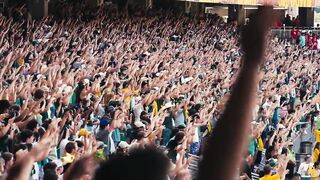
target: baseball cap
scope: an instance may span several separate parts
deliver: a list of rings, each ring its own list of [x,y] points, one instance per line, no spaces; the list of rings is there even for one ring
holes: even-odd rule
[[[175,107],[175,105],[170,102],[169,102],[165,104],[164,107],[165,109],[173,107]]]
[[[268,164],[272,167],[274,167],[278,165],[278,163],[276,159],[272,158],[269,160],[268,159]]]
[[[90,134],[90,133],[87,129],[83,128],[79,130],[79,134],[77,135],[82,136],[84,136],[88,134]]]
[[[141,96],[137,96],[136,98],[135,96],[135,99],[137,102],[142,100],[142,97]]]
[[[146,126],[140,121],[136,121],[134,124],[135,126],[139,128],[144,127]]]
[[[106,126],[110,124],[111,122],[111,120],[107,118],[102,118],[100,121],[100,126]]]
[[[84,79],[83,82],[84,85],[89,85],[90,82],[89,79]]]
[[[123,141],[120,141],[118,145],[118,147],[122,149],[129,148],[130,146],[127,142]]]
[[[104,148],[107,147],[102,141],[97,141],[97,145],[98,149]]]
[[[55,160],[51,161],[57,165],[57,167],[62,167],[63,165],[62,161],[59,159],[53,159]]]

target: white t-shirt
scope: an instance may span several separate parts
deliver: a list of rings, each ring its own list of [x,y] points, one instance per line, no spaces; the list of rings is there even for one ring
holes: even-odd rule
[[[291,88],[291,95],[294,99],[296,96],[296,92],[294,87],[292,90]]]
[[[185,125],[185,123],[184,110],[183,109],[179,109],[176,113],[175,120],[175,127],[177,127],[181,125]]]
[[[198,142],[199,143],[200,142],[199,135],[199,127],[196,127],[195,129],[195,133],[193,137],[193,143],[197,143]]]
[[[109,133],[110,149],[110,152],[111,154],[115,152],[116,150],[116,148],[114,142],[112,138],[112,133]]]
[[[263,109],[267,109],[267,108],[271,107],[271,105],[267,100],[262,106]]]
[[[298,172],[301,176],[302,177],[309,177],[311,176],[307,175],[307,172],[310,166],[311,168],[313,165],[314,164],[310,163],[303,162],[299,167]]]
[[[140,121],[140,116],[143,110],[143,106],[140,102],[139,104],[136,104],[133,108],[134,115],[135,117],[135,121]]]
[[[65,151],[65,147],[69,142],[69,140],[65,139],[64,139],[62,140],[61,141],[59,146],[60,150],[60,154],[63,155]]]
[[[39,167],[36,161],[34,164],[33,162],[33,173],[30,178],[32,180],[39,180],[40,178],[40,172]]]

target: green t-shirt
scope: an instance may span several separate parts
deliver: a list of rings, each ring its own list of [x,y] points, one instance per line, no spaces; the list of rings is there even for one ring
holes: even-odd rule
[[[249,143],[249,150],[251,155],[254,156],[257,145],[257,143],[256,139],[251,138],[250,142]]]
[[[70,99],[70,104],[75,105],[76,103],[76,93],[73,93]]]

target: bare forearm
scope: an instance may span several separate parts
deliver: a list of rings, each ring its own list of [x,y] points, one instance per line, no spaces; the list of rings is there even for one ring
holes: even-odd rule
[[[199,175],[198,179],[204,180],[215,179],[233,179],[236,174],[236,170],[239,166],[242,153],[243,144],[245,144],[248,136],[249,124],[252,117],[251,108],[252,110],[256,91],[258,67],[255,63],[246,63],[244,66],[238,78],[222,118],[218,122],[216,128],[209,140],[208,145],[205,149],[204,156],[199,168]]]
[[[16,163],[10,170],[7,177],[8,180],[26,180],[30,179],[30,174],[32,169],[33,163],[34,162],[31,156],[25,156],[25,157]]]
[[[12,125],[7,124],[9,125],[7,125],[1,129],[1,132],[0,137],[2,137],[6,135],[9,130],[11,126]]]

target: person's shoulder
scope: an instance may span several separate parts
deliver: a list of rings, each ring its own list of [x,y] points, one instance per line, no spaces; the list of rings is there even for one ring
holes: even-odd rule
[[[184,112],[184,109],[180,108],[181,109],[178,109],[177,113],[181,113],[180,114]]]
[[[107,135],[109,133],[105,130],[99,130],[96,135],[97,138],[103,136]]]
[[[258,179],[260,180],[266,180],[266,178],[265,177],[261,177],[261,178]]]
[[[281,178],[279,173],[276,173],[276,174],[272,176],[272,180],[280,180]]]
[[[168,142],[167,147],[175,146],[177,143],[175,139],[172,139]]]

